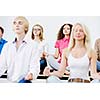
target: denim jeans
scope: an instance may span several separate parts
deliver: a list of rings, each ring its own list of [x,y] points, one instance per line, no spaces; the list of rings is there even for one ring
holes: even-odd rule
[[[97,70],[100,71],[100,61],[97,60],[97,64],[96,62],[97,66]]]
[[[45,58],[41,58],[40,63],[40,74],[43,74],[43,72],[46,66],[47,66],[47,62]]]
[[[33,83],[29,80],[25,80],[24,78],[22,79],[17,83]]]

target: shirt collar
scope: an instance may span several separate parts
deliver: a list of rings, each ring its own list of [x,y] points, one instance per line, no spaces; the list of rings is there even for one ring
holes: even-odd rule
[[[65,38],[64,36],[63,41],[69,41],[70,38]]]
[[[28,41],[26,37],[27,36],[25,36],[22,42],[25,43],[29,42]],[[15,37],[13,41],[13,43],[16,43],[17,41],[17,37]]]
[[[1,37],[0,42],[3,43],[3,38],[2,39]]]

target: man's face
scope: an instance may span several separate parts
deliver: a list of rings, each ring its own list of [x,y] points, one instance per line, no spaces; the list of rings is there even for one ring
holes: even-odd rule
[[[24,21],[19,19],[16,19],[13,23],[13,28],[15,33],[20,34],[24,33],[25,32],[25,28]]]

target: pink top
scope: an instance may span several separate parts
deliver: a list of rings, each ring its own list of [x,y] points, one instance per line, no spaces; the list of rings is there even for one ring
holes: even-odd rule
[[[63,49],[68,47],[69,42],[70,38],[66,39],[67,38],[62,38],[64,39],[57,40],[55,44],[55,48],[58,48],[60,56],[59,60],[58,61],[60,64],[61,62],[61,58]]]

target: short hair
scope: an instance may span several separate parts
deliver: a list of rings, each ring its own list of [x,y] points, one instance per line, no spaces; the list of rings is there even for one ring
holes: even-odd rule
[[[17,16],[15,19],[15,20],[20,19],[24,21],[25,27],[25,35],[28,31],[29,27],[29,23],[27,19],[23,16]]]
[[[4,29],[0,26],[0,29],[3,35],[4,32]]]

